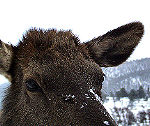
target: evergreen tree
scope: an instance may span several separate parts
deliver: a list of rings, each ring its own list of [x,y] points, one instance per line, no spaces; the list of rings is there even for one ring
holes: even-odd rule
[[[110,97],[114,97],[114,94],[111,90],[110,93]]]
[[[143,86],[140,86],[138,91],[137,89],[138,98],[145,98],[146,94],[145,94]]]
[[[126,88],[121,88],[119,92],[118,90],[116,93],[116,97],[118,98],[123,97],[128,97],[128,94],[126,90],[124,89]]]
[[[149,85],[147,91],[147,96],[150,97],[150,90]]]
[[[121,93],[121,97],[128,97],[128,94],[126,90],[124,89],[126,88],[121,88],[120,93]]]
[[[115,95],[116,95],[117,99],[120,99],[121,95],[120,91],[117,91]]]
[[[138,98],[137,93],[134,89],[132,89],[129,94],[128,96],[130,100],[134,100],[134,99]]]

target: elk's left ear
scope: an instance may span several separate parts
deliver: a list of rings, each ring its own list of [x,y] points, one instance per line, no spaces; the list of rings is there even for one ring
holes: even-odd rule
[[[12,46],[5,43],[3,43],[0,39],[0,74],[4,75],[10,82],[11,78],[11,77],[8,72],[10,68],[12,62],[13,52],[13,47]]]
[[[144,31],[144,26],[139,22],[134,22],[120,27],[111,31],[110,31],[104,35],[94,39],[86,43],[85,44],[88,49],[88,51],[96,63],[103,67],[107,67],[116,66],[122,63],[127,60],[128,57],[130,56],[134,49],[138,44],[143,35]]]

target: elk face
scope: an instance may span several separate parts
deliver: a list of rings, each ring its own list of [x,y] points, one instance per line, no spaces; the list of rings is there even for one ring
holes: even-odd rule
[[[4,111],[2,115],[4,125],[9,119],[9,124],[28,124],[51,125],[117,125],[110,116],[99,100],[101,95],[102,83],[104,79],[104,75],[100,67],[116,66],[124,62],[130,55],[140,40],[143,34],[143,24],[136,22],[122,26],[86,43],[79,43],[78,39],[70,32],[58,32],[54,30],[43,31],[41,30],[32,30],[28,32],[20,44],[16,47],[9,46],[1,42],[1,52],[3,52],[0,56],[0,72],[6,75],[11,77],[11,85],[4,103]],[[6,60],[3,58],[6,56]]]

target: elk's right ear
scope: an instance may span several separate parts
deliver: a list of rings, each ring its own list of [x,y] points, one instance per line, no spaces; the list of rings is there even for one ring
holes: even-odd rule
[[[10,68],[12,62],[13,52],[13,47],[12,46],[5,43],[3,43],[0,39],[0,74],[4,75],[9,81],[11,81],[11,77],[8,72]]]
[[[127,59],[132,53],[140,41],[143,35],[144,31],[144,27],[142,23],[138,22],[134,22],[127,24],[110,31],[105,34],[86,43],[85,42],[85,46],[89,52],[89,53],[91,56],[91,57],[99,66],[104,67],[110,67],[117,66],[126,61]]]

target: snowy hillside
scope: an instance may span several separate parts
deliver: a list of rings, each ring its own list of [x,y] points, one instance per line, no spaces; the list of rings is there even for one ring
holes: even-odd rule
[[[146,58],[146,59],[137,60],[129,62],[125,62],[125,63],[117,67],[109,68],[103,68],[103,70],[106,76],[105,80],[103,84],[103,88],[109,95],[110,91],[115,92],[119,90],[121,89],[119,88],[124,88],[128,91],[131,91],[129,90],[133,89],[137,90],[141,85],[143,86],[145,90],[150,86],[150,58]]]

